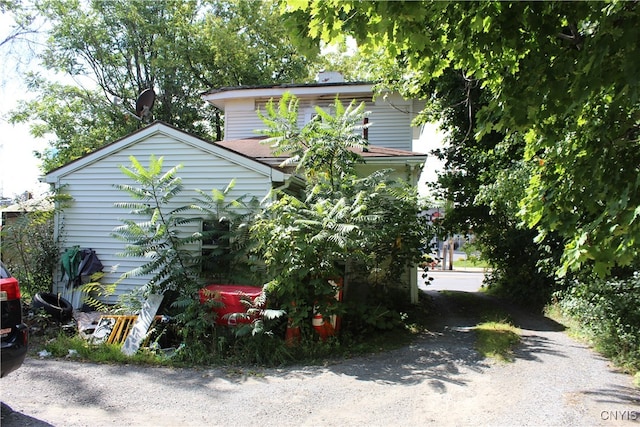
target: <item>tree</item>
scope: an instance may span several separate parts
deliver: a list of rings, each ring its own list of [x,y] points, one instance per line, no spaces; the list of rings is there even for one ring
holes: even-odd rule
[[[42,93],[39,99],[23,103],[11,113],[10,121],[14,123],[31,121],[30,132],[35,138],[42,138],[52,135],[56,135],[43,151],[34,153],[36,157],[42,160],[42,167],[45,172],[52,170],[101,147],[107,143],[136,130],[139,126],[138,122],[113,106],[99,91],[48,81],[34,74],[27,76],[29,86]],[[31,122],[35,118],[36,122]]]
[[[52,284],[55,270],[59,260],[59,245],[54,236],[54,212],[51,206],[54,201],[52,197],[44,202],[29,206],[23,201],[18,202],[24,205],[24,211],[16,218],[4,224],[0,230],[0,237],[2,244],[0,248],[2,259],[14,276],[18,278],[23,294],[23,298],[33,298],[37,292],[48,292]]]
[[[364,150],[369,143],[362,135],[362,130],[370,126],[362,123],[366,115],[364,102],[357,105],[354,99],[346,108],[337,97],[333,105],[333,115],[319,106],[315,107],[315,119],[300,129],[298,125],[298,99],[286,92],[276,107],[272,101],[266,104],[266,113],[257,112],[268,128],[259,132],[270,137],[263,143],[271,145],[274,151],[274,155],[287,154],[291,155],[282,166],[295,164],[297,171],[305,173],[311,178],[318,178],[318,174],[329,183],[331,192],[337,191],[339,186],[349,177],[355,174],[355,165],[363,159],[350,148]]]
[[[407,267],[417,264],[421,257],[420,249],[427,230],[418,215],[417,190],[410,184],[390,180],[385,170],[363,178],[355,175],[355,164],[362,159],[349,148],[367,146],[361,132],[354,133],[363,122],[364,106],[353,103],[346,107],[336,98],[331,113],[321,108],[316,109],[317,117],[302,127],[296,122],[298,103],[293,95],[282,96],[276,107],[271,101],[262,117],[270,137],[265,141],[277,150],[292,154],[283,164],[294,164],[307,183],[304,194],[298,195],[275,193],[275,200],[260,214],[252,227],[252,235],[258,244],[257,251],[264,259],[268,270],[270,294],[279,299],[295,325],[308,325],[314,308],[326,316],[340,312],[344,306],[335,302],[336,287],[331,280],[349,274],[351,279],[347,283],[363,285],[370,290],[371,301],[358,300],[360,307],[390,306],[388,295],[373,295],[377,287],[381,294],[389,288],[397,288]],[[349,288],[345,288],[345,295],[349,296]]]
[[[525,144],[523,138],[513,137],[505,139],[504,134],[495,131],[477,138],[471,131],[475,122],[475,114],[486,102],[485,93],[478,84],[465,80],[461,74],[449,69],[441,77],[430,85],[433,94],[427,114],[448,124],[447,132],[448,144],[434,153],[445,161],[445,168],[440,174],[435,189],[442,199],[450,202],[442,226],[449,234],[473,232],[476,245],[492,267],[491,272],[486,275],[485,283],[490,291],[530,307],[541,308],[557,288],[553,268],[557,263],[559,244],[551,239],[544,245],[538,245],[534,240],[536,232],[523,225],[518,215],[522,192],[530,177],[530,168],[522,159]]]
[[[0,0],[0,13],[13,15],[14,24],[0,41],[0,47],[3,48],[17,42],[28,41],[31,35],[37,33],[37,29],[33,28],[34,16],[26,5],[24,5],[18,0]]]
[[[12,114],[12,122],[34,122],[33,131],[35,136],[52,135],[51,147],[41,154],[46,172],[145,125],[135,115],[135,99],[144,89],[153,88],[157,95],[152,117],[205,138],[221,139],[223,125],[221,112],[203,103],[200,94],[203,90],[218,87],[286,82],[307,77],[307,61],[292,47],[277,20],[277,10],[272,2],[264,2],[259,9],[242,0],[196,1],[161,0],[151,2],[142,0],[128,1],[123,0],[82,2],[78,0],[47,0],[39,3],[39,12],[50,24],[48,43],[41,56],[42,64],[48,72],[56,72],[66,77],[65,83],[55,82],[36,74],[29,75],[29,87],[40,95],[37,100],[25,103]]]
[[[163,173],[163,157],[157,158],[152,155],[149,160],[149,165],[146,169],[134,156],[130,157],[131,167],[120,166],[121,171],[135,183],[131,184],[119,184],[115,187],[125,192],[131,197],[132,201],[115,203],[116,207],[130,209],[130,214],[138,216],[143,220],[124,219],[122,225],[114,229],[112,236],[126,243],[120,256],[137,257],[147,260],[135,269],[122,274],[120,280],[148,274],[152,276],[144,290],[148,294],[163,294],[168,291],[174,291],[191,298],[198,288],[197,267],[192,260],[193,254],[188,250],[188,245],[202,238],[197,235],[181,235],[179,231],[181,225],[198,220],[179,216],[187,207],[170,208],[170,203],[182,190],[182,183],[176,172],[183,166],[178,165]]]
[[[508,138],[523,138],[525,144],[522,159],[531,172],[526,191],[521,198],[521,216],[529,227],[537,230],[537,241],[543,242],[555,232],[562,237],[564,248],[560,275],[587,264],[600,274],[607,274],[614,266],[638,263],[640,224],[639,138],[640,132],[639,99],[640,83],[635,75],[639,53],[638,3],[632,2],[369,2],[318,0],[303,2],[283,2],[282,7],[296,36],[305,40],[307,46],[317,46],[320,41],[343,40],[346,35],[352,35],[364,51],[375,55],[384,80],[409,95],[430,97],[429,84],[441,78],[447,70],[455,71],[471,84],[478,84],[486,93],[486,104],[474,113],[475,122],[470,132],[478,138],[496,131]]]

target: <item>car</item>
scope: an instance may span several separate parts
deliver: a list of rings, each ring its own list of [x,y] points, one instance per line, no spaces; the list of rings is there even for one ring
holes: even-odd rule
[[[21,293],[18,280],[10,274],[0,260],[0,313],[1,319],[0,338],[1,344],[0,348],[1,364],[1,369],[0,377],[3,377],[19,368],[22,364],[26,356],[28,348],[28,327],[23,323],[22,316],[22,310]]]

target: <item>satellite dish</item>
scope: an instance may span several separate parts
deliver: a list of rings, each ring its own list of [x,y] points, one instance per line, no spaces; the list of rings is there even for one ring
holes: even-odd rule
[[[153,107],[156,95],[152,88],[148,88],[141,92],[138,97],[136,101],[136,114],[141,120],[145,120],[146,118],[150,117],[151,110]]]

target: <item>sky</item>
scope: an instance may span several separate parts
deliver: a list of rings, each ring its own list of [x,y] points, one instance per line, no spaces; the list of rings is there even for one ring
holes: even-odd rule
[[[13,125],[7,122],[5,114],[10,110],[18,105],[21,94],[19,85],[14,83],[3,85],[0,89],[0,99],[2,100],[0,126],[0,189],[3,197],[13,198],[28,190],[35,194],[40,194],[49,187],[38,182],[38,178],[41,174],[39,167],[40,163],[34,156],[32,152],[42,150],[46,145],[46,140],[37,140],[30,135],[28,125]]]
[[[39,167],[40,163],[33,155],[33,151],[39,151],[46,147],[46,140],[33,138],[29,133],[29,128],[28,124],[14,125],[7,122],[7,112],[18,106],[21,99],[26,99],[30,96],[27,92],[18,68],[17,60],[7,46],[0,46],[0,196],[12,198],[26,191],[36,194],[40,194],[48,189],[47,185],[38,182],[38,178],[41,174]],[[0,13],[0,40],[4,40],[12,23],[10,16]],[[17,52],[24,61],[27,57],[26,52]]]

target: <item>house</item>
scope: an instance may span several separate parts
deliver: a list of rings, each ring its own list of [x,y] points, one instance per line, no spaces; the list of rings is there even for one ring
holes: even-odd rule
[[[226,88],[205,93],[202,98],[224,111],[226,123],[224,140],[216,142],[205,141],[162,122],[155,122],[129,135],[48,173],[43,180],[72,197],[73,202],[55,214],[56,230],[65,248],[76,246],[94,249],[104,267],[103,283],[114,283],[121,274],[138,266],[140,260],[118,257],[124,245],[111,236],[113,229],[122,224],[122,218],[128,218],[128,211],[115,207],[113,203],[128,201],[126,194],[115,188],[113,184],[131,184],[119,167],[130,165],[130,155],[146,166],[150,155],[163,156],[166,170],[182,163],[180,174],[185,189],[175,200],[176,206],[188,204],[198,195],[195,190],[224,189],[234,177],[236,182],[230,198],[248,194],[263,198],[272,188],[290,185],[297,179],[290,171],[280,168],[281,158],[274,157],[254,131],[264,127],[256,112],[270,99],[276,99],[288,91],[300,98],[300,124],[309,119],[314,105],[326,106],[332,103],[338,93],[345,100],[356,99],[366,101],[372,125],[369,132],[370,149],[363,154],[366,163],[360,166],[363,174],[379,169],[393,168],[398,174],[416,183],[426,156],[410,151],[415,130],[410,127],[412,114],[418,111],[418,106],[393,94],[379,100],[373,101],[372,84],[333,82],[324,84],[292,85],[264,87]],[[77,308],[82,305],[79,293],[67,287],[67,282],[58,276],[53,291],[59,292]],[[135,277],[122,282],[110,302],[114,302],[118,295],[131,291],[147,282],[147,277]],[[411,289],[412,300],[417,300],[417,273],[413,271]],[[202,223],[194,223],[185,226],[185,234],[200,231]],[[196,252],[202,247],[193,247]]]
[[[374,85],[370,83],[358,83],[344,82],[339,73],[320,73],[317,78],[318,83],[299,85],[289,85],[246,87],[229,87],[212,90],[203,94],[203,99],[223,111],[226,123],[224,131],[224,141],[249,138],[255,136],[255,131],[265,126],[255,112],[258,110],[265,111],[265,105],[272,99],[276,101],[287,91],[299,99],[299,114],[298,123],[302,126],[314,116],[316,106],[327,108],[333,104],[336,96],[346,105],[353,100],[366,103],[366,110],[371,112],[368,119],[372,126],[368,130],[367,139],[371,145],[407,151],[411,151],[413,140],[418,139],[421,128],[412,126],[411,122],[424,107],[424,101],[404,100],[398,93],[388,92],[374,97]]]

